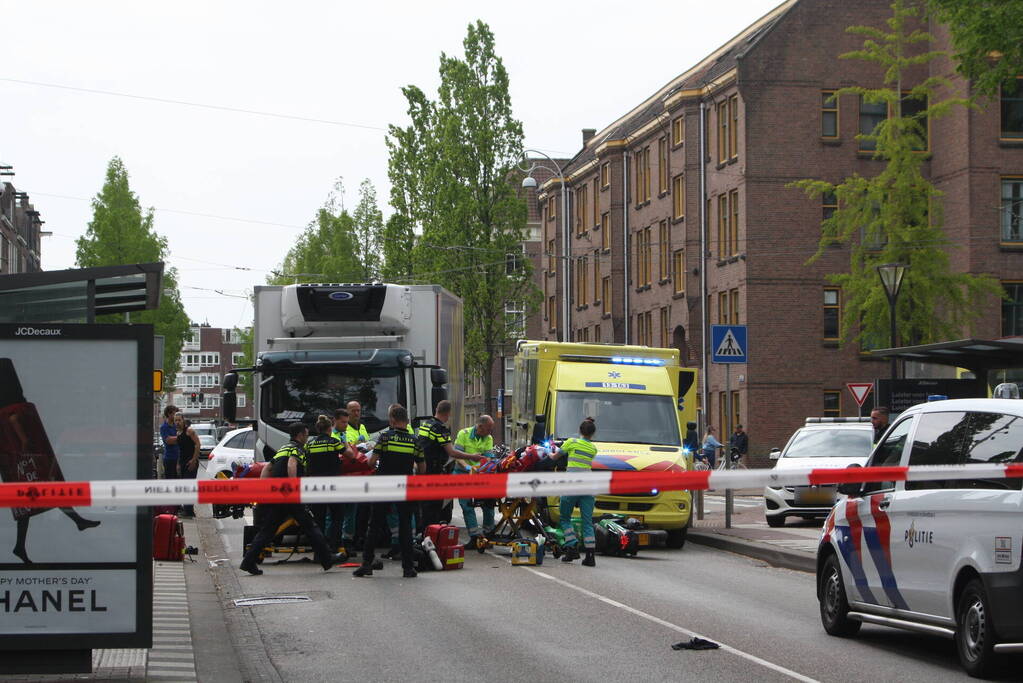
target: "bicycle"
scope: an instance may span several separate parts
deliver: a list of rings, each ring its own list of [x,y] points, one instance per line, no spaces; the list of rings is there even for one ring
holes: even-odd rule
[[[731,460],[731,467],[728,467],[728,462],[723,456],[715,467],[715,471],[722,471],[728,469],[739,469],[748,470],[747,466],[742,462],[740,453],[737,448],[732,447],[729,454],[728,460]]]

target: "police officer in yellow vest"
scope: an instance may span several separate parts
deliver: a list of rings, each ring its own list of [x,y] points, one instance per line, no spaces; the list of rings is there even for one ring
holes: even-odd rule
[[[342,556],[336,555],[331,549],[307,508],[303,504],[290,503],[269,505],[270,509],[265,521],[244,556],[239,568],[253,575],[263,574],[256,562],[259,555],[267,543],[271,542],[275,536],[279,525],[290,518],[295,520],[309,540],[321,565],[325,571],[346,559]],[[308,428],[303,423],[292,423],[288,429],[291,440],[277,452],[261,473],[261,478],[297,478],[303,476],[306,463],[305,444],[308,438]]]
[[[341,454],[347,450],[343,442],[331,434],[332,421],[327,415],[320,415],[316,422],[316,434],[306,441],[306,475],[312,477],[341,476]],[[310,510],[318,526],[325,536],[331,548],[337,548],[340,540],[342,523],[344,515],[344,504],[336,502],[310,504]]]
[[[585,558],[582,562],[583,566],[595,567],[595,536],[592,516],[596,498],[592,495],[581,495],[577,496],[560,496],[559,520],[564,536],[563,562],[570,562],[579,557],[578,540],[571,520],[574,509],[578,506],[580,512]],[[591,471],[593,459],[596,455],[596,448],[591,441],[596,429],[594,420],[588,417],[579,425],[580,438],[568,438],[552,456],[556,458],[564,456],[568,457],[566,474],[574,474]]]
[[[454,449],[468,455],[480,456],[474,459],[465,458],[456,460],[453,474],[475,473],[482,461],[488,458],[494,446],[492,434],[495,421],[488,415],[484,414],[479,417],[475,426],[462,429],[458,432],[454,445]],[[476,501],[483,511],[483,527],[479,525],[472,499],[458,499],[470,539],[469,547],[477,547],[483,536],[493,530],[495,523],[495,513],[493,501]]]

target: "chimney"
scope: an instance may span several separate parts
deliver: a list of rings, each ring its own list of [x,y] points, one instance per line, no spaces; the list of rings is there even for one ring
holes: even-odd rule
[[[588,128],[582,130],[582,138],[584,147],[592,137],[593,138],[596,133],[596,129]]]

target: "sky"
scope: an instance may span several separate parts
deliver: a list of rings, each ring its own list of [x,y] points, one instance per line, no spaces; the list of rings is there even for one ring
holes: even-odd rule
[[[43,269],[74,268],[76,238],[84,234],[110,158],[121,156],[142,206],[155,208],[155,230],[169,239],[169,266],[176,268],[186,309],[193,321],[221,327],[251,325],[252,311],[246,295],[277,266],[341,177],[346,208],[355,208],[359,183],[367,178],[375,185],[384,215],[389,215],[385,135],[388,124],[406,125],[403,87],[413,83],[435,97],[439,54],[460,55],[467,25],[479,18],[489,25],[509,75],[514,113],[523,123],[526,147],[568,158],[581,148],[581,128],[602,129],[779,4],[781,0],[652,0],[527,3],[444,0],[358,3],[314,0],[290,3],[179,0],[175,2],[0,0],[0,163],[14,166],[16,189],[27,192],[52,236],[42,238]]]

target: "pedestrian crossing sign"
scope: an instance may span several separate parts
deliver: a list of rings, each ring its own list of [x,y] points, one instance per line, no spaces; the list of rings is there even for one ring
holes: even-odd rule
[[[712,362],[717,363],[747,363],[747,327],[743,325],[711,325],[712,337],[712,346],[713,351]]]

